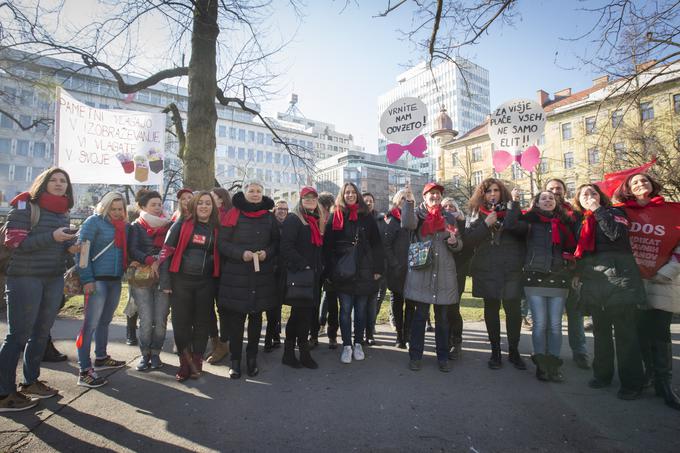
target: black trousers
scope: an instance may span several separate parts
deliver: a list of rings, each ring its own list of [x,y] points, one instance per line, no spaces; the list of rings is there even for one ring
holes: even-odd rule
[[[222,342],[226,342],[229,340],[226,317],[226,310],[223,306],[217,305],[217,293],[215,296],[215,302],[213,307],[210,311],[210,322],[209,337],[212,338],[219,336],[219,340]],[[218,328],[218,319],[219,321],[219,331]]]
[[[638,324],[637,322],[639,340],[641,344],[646,343],[652,343],[656,342],[671,343],[671,338],[670,327],[673,315],[673,313],[656,309],[650,309],[646,310],[638,310],[637,314]]]
[[[175,342],[178,352],[188,351],[203,354],[205,350],[210,328],[210,315],[213,310],[215,287],[213,277],[203,277],[191,276],[178,273],[172,273],[171,278],[172,293],[170,294],[171,318]]]
[[[325,288],[321,304],[319,322],[322,326],[327,323],[327,334],[329,338],[336,339],[339,326],[339,303],[337,294],[334,290]]]
[[[594,345],[593,373],[596,379],[605,382],[610,382],[614,374],[614,360],[616,356],[619,378],[622,388],[636,391],[642,388],[644,377],[641,353],[637,330],[637,310],[635,306],[627,305],[592,310]],[[614,332],[612,336],[612,327]]]
[[[456,262],[457,268],[458,300],[459,303],[447,306],[448,307],[447,318],[449,325],[449,337],[451,345],[454,344],[459,344],[462,342],[463,320],[460,310],[460,306],[461,298],[465,288],[466,280],[466,274],[463,269],[459,268]]]
[[[230,342],[231,360],[241,360],[242,354],[244,331],[246,316],[248,319],[248,340],[246,350],[247,358],[256,358],[258,351],[258,346],[261,334],[262,324],[262,312],[248,314],[229,310],[227,310],[227,328],[230,334],[229,340]]]
[[[282,309],[281,305],[279,305],[272,309],[266,311],[267,319],[267,324],[265,337],[265,341],[280,340],[281,326],[281,315]]]
[[[307,307],[292,306],[291,309],[290,316],[286,325],[285,336],[287,343],[294,343],[297,341],[298,346],[305,346],[308,342],[308,335],[314,314],[315,311],[313,306]]]
[[[411,326],[415,309],[415,304],[410,301],[406,301],[402,293],[391,292],[390,300],[395,326],[397,333],[397,340],[406,342],[410,340],[410,336]]]
[[[506,329],[509,347],[512,349],[517,349],[520,340],[522,319],[521,316],[521,299],[490,299],[484,298],[484,317],[489,339],[492,345],[500,345],[500,308],[502,303],[506,318]]]

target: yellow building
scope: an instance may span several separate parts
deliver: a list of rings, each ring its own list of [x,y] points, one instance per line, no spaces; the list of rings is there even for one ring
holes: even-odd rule
[[[531,175],[517,165],[513,165],[499,175],[494,172],[492,161],[494,146],[487,133],[488,120],[442,148],[438,164],[438,179],[451,189],[457,198],[464,199],[477,184],[486,177],[498,177],[523,189],[526,199],[551,177],[564,179],[571,196],[579,184],[601,180],[604,173],[640,165],[655,156],[659,157],[659,171],[680,173],[680,155],[678,151],[680,124],[680,61],[671,65],[644,73],[630,83],[626,89],[622,80],[610,81],[607,76],[594,79],[592,87],[573,93],[570,88],[556,92],[552,98],[543,90],[538,90],[538,101],[546,112],[547,118],[544,135],[538,144],[542,158],[541,163]],[[644,87],[634,91],[634,86]]]

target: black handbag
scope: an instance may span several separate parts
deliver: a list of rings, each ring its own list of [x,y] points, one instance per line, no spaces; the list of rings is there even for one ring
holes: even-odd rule
[[[353,279],[357,272],[359,237],[359,232],[357,231],[353,242],[345,242],[345,243],[339,252],[336,252],[336,262],[333,268],[332,279],[333,283],[339,283],[346,282]]]
[[[305,269],[298,271],[287,271],[286,282],[286,300],[301,300],[312,301],[314,298],[314,284],[315,274],[313,269]]]

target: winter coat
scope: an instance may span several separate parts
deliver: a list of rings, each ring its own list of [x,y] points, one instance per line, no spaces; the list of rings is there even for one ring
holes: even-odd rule
[[[81,227],[79,236],[81,241],[90,240],[89,260],[86,268],[77,268],[82,284],[94,282],[99,277],[113,277],[122,278],[124,271],[124,261],[123,250],[117,247],[113,244],[109,246],[114,240],[115,228],[107,216],[96,214],[87,218]],[[75,260],[78,264],[81,255],[77,254]],[[126,224],[126,236],[130,227]],[[101,253],[103,249],[107,250]],[[93,261],[96,256],[98,258]]]
[[[313,300],[309,300],[285,299],[284,304],[292,306],[302,306],[307,307],[318,306],[320,293],[319,288],[321,281],[321,276],[323,269],[323,262],[322,247],[318,247],[311,243],[311,233],[309,225],[303,224],[299,217],[294,214],[287,217],[283,223],[282,233],[280,243],[280,260],[282,264],[284,280],[287,272],[296,272],[308,268],[314,270],[314,277]]]
[[[406,275],[408,269],[407,262],[411,231],[402,226],[402,221],[397,219],[389,212],[384,223],[385,223],[383,238],[383,243],[386,260],[386,279],[387,287],[393,292],[403,294]]]
[[[274,308],[279,304],[279,287],[276,280],[275,269],[277,263],[280,237],[277,221],[271,211],[257,218],[247,217],[244,212],[253,212],[261,210],[271,210],[275,203],[265,195],[260,203],[254,204],[247,201],[243,193],[239,191],[232,199],[234,207],[242,211],[235,226],[221,226],[218,241],[220,254],[223,258],[221,272],[218,303],[229,310],[244,313],[257,313]],[[254,262],[243,262],[243,252],[265,250],[266,256],[265,261],[260,261],[260,272],[254,272]]]
[[[199,222],[195,222],[192,237],[182,254],[178,273],[198,278],[209,278],[212,276],[214,267],[214,244],[217,239],[214,233],[214,228],[204,223]],[[163,261],[159,269],[160,277],[160,289],[165,290],[172,289],[171,280],[173,273],[169,270],[174,254]],[[176,248],[179,242],[181,229],[185,219],[182,218],[174,222],[168,231],[165,242],[165,246]]]
[[[157,260],[160,253],[161,247],[153,245],[153,240],[154,238],[148,235],[146,230],[137,220],[130,225],[128,240],[128,258],[131,262],[136,261],[142,264],[150,264],[151,260]]]
[[[511,218],[519,215],[519,209],[510,209],[503,220],[499,219],[502,225],[501,229],[492,235],[492,231],[485,222],[486,215],[480,212],[476,213],[470,218],[463,237],[467,245],[474,250],[470,263],[470,273],[473,279],[473,296],[488,299],[521,299],[523,295],[522,281],[523,277],[523,267],[526,254],[525,240],[528,227],[526,222]],[[508,204],[512,208],[513,203]]]
[[[31,229],[31,203],[25,203],[25,205],[19,204],[23,209],[12,206],[7,217],[7,228],[28,231],[27,235],[19,245],[15,248],[8,264],[7,276],[54,277],[64,275],[68,253],[67,248],[73,245],[73,241],[56,242],[53,236],[54,230],[64,227],[69,228],[69,213],[58,213],[50,211],[44,208],[40,208],[40,216],[37,224]]]
[[[349,213],[345,210],[343,229],[337,231],[332,229],[333,216],[331,215],[326,226],[324,240],[324,260],[328,270],[327,274],[332,281],[334,266],[348,244],[354,241],[358,236],[357,265],[357,270],[354,278],[341,282],[332,282],[337,293],[343,293],[353,295],[364,295],[368,296],[378,292],[378,281],[374,279],[374,274],[384,274],[384,254],[380,235],[375,220],[370,214],[358,213],[358,220],[354,222],[349,221]]]
[[[411,242],[431,240],[432,244],[430,251],[431,257],[431,264],[425,268],[417,269],[408,269],[404,289],[404,296],[406,300],[438,305],[451,305],[459,302],[456,268],[454,253],[462,250],[463,244],[459,233],[457,233],[458,241],[454,247],[447,243],[450,234],[446,229],[427,236],[422,236],[422,224],[427,215],[427,209],[423,203],[414,210],[412,202],[405,201],[402,211],[402,225],[412,232]],[[447,225],[458,225],[452,213],[442,212]]]
[[[580,295],[581,304],[586,313],[616,306],[645,304],[645,296],[643,284],[638,267],[633,256],[628,236],[628,229],[629,223],[624,212],[618,208],[610,207],[601,207],[594,211],[596,229],[595,238],[595,252],[585,252],[582,258],[578,261],[577,272],[582,284]],[[582,223],[579,218],[577,226],[577,240],[582,228]]]

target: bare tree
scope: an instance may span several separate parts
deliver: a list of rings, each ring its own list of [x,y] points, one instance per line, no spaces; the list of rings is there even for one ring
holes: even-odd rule
[[[8,49],[26,50],[35,58],[46,56],[78,58],[88,68],[98,70],[113,77],[120,92],[124,94],[134,93],[164,81],[188,77],[188,115],[184,132],[178,109],[170,104],[165,111],[172,116],[179,144],[178,154],[184,165],[184,184],[197,189],[211,188],[214,182],[215,131],[217,120],[216,103],[226,106],[235,106],[258,117],[291,156],[305,157],[285,142],[254,105],[257,99],[262,99],[271,93],[270,85],[275,76],[267,63],[286,43],[271,46],[266,42],[265,23],[272,10],[269,0],[122,0],[118,2],[107,2],[108,13],[105,17],[82,26],[68,28],[62,14],[64,4],[59,2],[53,7],[40,0],[33,0],[18,4],[11,2],[0,2],[0,51]],[[139,31],[146,21],[159,19],[166,23],[172,37],[167,54],[168,66],[133,82],[123,74],[140,70],[137,61],[145,55]],[[297,0],[287,0],[294,12],[298,12]],[[184,62],[188,53],[189,63]],[[303,165],[308,161],[300,158]]]

